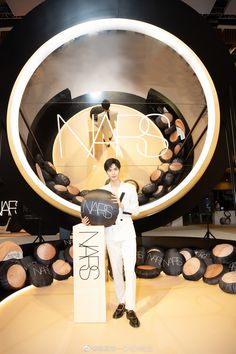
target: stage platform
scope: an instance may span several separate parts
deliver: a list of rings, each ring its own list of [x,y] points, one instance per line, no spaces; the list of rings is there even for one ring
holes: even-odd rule
[[[73,278],[60,282],[55,280],[51,286],[40,288],[30,286],[21,290],[2,301],[1,306],[0,336],[1,354],[40,354],[45,353],[56,354],[78,354],[87,352],[100,353],[133,353],[184,354],[235,354],[236,302],[236,295],[225,294],[217,285],[207,285],[201,280],[194,282],[185,280],[182,276],[173,277],[162,274],[156,279],[137,279],[137,313],[141,323],[140,328],[132,328],[125,316],[119,319],[113,319],[112,314],[116,306],[114,289],[112,279],[107,282],[107,323],[83,324],[73,323]]]

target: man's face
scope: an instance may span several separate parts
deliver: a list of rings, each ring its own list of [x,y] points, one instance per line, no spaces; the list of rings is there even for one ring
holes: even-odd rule
[[[110,180],[111,181],[115,181],[119,179],[119,175],[120,171],[118,167],[114,164],[113,163],[107,171],[107,174]]]

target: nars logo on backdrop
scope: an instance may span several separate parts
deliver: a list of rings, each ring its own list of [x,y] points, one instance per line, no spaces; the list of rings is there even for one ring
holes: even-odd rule
[[[100,125],[95,132],[95,128],[96,124],[95,122],[94,115],[92,115],[92,137],[91,146],[87,147],[80,137],[61,116],[60,114],[57,114],[57,122],[59,142],[60,153],[61,159],[63,156],[63,147],[61,135],[61,123],[65,126],[78,142],[81,147],[87,152],[87,157],[95,157],[95,145],[105,145],[106,143],[97,141],[98,136],[102,129],[102,126],[105,120],[113,136],[113,140],[109,143],[114,144],[116,152],[116,156],[122,156],[122,152],[120,146],[121,140],[132,140],[136,141],[136,149],[137,153],[146,158],[155,158],[160,156],[164,154],[169,147],[168,140],[161,135],[159,130],[155,124],[154,124],[152,128],[156,130],[156,134],[153,134],[150,127],[151,121],[149,117],[153,116],[157,117],[158,116],[163,117],[166,121],[169,128],[170,126],[170,122],[168,118],[164,114],[152,113],[147,115],[129,114],[117,114],[116,128],[114,130],[107,115],[105,114],[102,120]],[[131,117],[135,117],[139,120],[138,125],[139,135],[124,135],[120,134],[120,124],[122,124],[122,120]],[[160,154],[158,153],[154,155],[149,154],[148,149],[148,143],[147,139],[148,137],[156,140],[156,142],[161,141],[164,143],[165,147],[164,151]],[[127,119],[126,122],[127,125]]]
[[[7,201],[1,201],[0,204],[0,216],[3,216],[5,212],[9,216],[16,215],[17,213],[17,207],[18,201],[14,200],[11,200]]]
[[[81,265],[79,269],[79,275],[82,280],[86,280],[91,277],[94,280],[98,279],[100,275],[99,262],[99,260],[100,256],[98,250],[99,246],[95,244],[93,244],[94,242],[93,238],[98,234],[98,232],[84,231],[85,232],[80,232],[80,234],[86,234],[87,238],[82,242],[84,243],[79,243],[79,261]]]

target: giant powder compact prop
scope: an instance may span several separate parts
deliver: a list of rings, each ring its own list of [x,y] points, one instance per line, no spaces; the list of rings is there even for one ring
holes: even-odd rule
[[[119,211],[119,207],[117,203],[113,202],[112,199],[113,194],[108,191],[100,189],[96,189],[91,191],[85,196],[84,200],[81,205],[81,217],[88,216],[91,225],[102,225],[108,227],[115,224]]]

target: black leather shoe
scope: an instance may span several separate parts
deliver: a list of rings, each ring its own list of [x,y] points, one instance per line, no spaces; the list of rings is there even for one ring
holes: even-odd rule
[[[128,312],[127,310],[126,316],[128,320],[129,318],[129,323],[131,326],[136,328],[140,326],[140,322],[137,317],[134,311],[133,310],[129,310]]]
[[[125,311],[126,311],[125,306],[125,304],[121,303],[123,304],[119,304],[113,315],[113,318],[117,319],[122,317]]]

